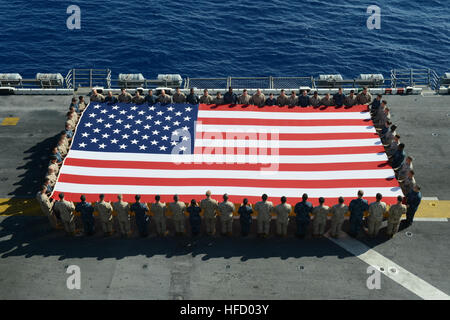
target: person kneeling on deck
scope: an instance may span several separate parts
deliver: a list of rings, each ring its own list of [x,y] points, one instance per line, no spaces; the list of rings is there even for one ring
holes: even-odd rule
[[[228,195],[224,193],[223,198],[223,202],[219,203],[218,208],[219,214],[220,212],[220,217],[222,228],[222,235],[226,235],[230,236],[232,235],[233,217],[233,213],[235,209],[234,205],[232,202],[228,201]]]
[[[389,210],[388,224],[387,225],[386,233],[389,237],[393,237],[398,231],[402,215],[406,213],[407,209],[406,205],[402,205],[403,197],[399,195],[397,198],[397,202],[396,204],[391,206]]]
[[[377,193],[376,196],[376,202],[371,203],[369,207],[368,226],[368,233],[369,237],[375,237],[377,236],[380,229],[384,214],[386,213],[387,209],[386,203],[381,201],[382,197],[381,193]]]
[[[208,235],[213,235],[215,234],[216,224],[216,211],[218,208],[218,203],[216,199],[211,198],[211,192],[209,189],[206,193],[206,198],[202,200],[201,199],[200,206],[203,211],[203,215],[205,220],[206,230],[206,231]]]
[[[312,212],[313,218],[314,216],[313,225],[313,237],[323,237],[325,230],[329,208],[328,206],[324,205],[325,200],[322,196],[319,199],[319,206],[315,207]]]
[[[113,208],[117,215],[118,225],[119,223],[119,229],[122,237],[126,237],[126,236],[130,235],[131,231],[130,218],[129,210],[130,212],[130,206],[128,202],[123,201],[123,197],[120,193],[117,197],[118,201],[112,204]]]
[[[48,217],[50,224],[53,229],[57,229],[57,220],[54,214],[52,209],[54,204],[53,199],[49,199],[46,193],[47,191],[47,186],[43,185],[42,185],[40,189],[41,190],[37,192],[36,198],[38,202],[43,213]]]
[[[156,231],[158,235],[163,237],[167,235],[166,222],[166,204],[162,202],[160,202],[160,195],[156,195],[155,198],[155,203],[152,204],[150,210],[153,215],[153,219],[156,227]]]
[[[345,219],[345,215],[348,211],[349,209],[347,205],[345,205],[343,197],[339,197],[338,201],[339,203],[333,206],[330,210],[332,214],[331,223],[330,233],[331,237],[336,238],[338,238],[340,234],[341,228],[342,230],[342,225]]]
[[[262,197],[262,201],[257,202],[254,207],[256,212],[258,212],[257,221],[257,229],[258,236],[261,236],[265,238],[269,235],[270,230],[271,214],[273,211],[273,203],[267,200],[268,197],[267,194],[263,194]]]
[[[189,221],[191,229],[192,236],[195,237],[200,234],[201,228],[201,217],[200,215],[201,209],[198,205],[195,199],[192,199],[190,204],[186,209],[189,214]]]
[[[174,221],[176,235],[183,235],[185,232],[185,222],[186,218],[185,214],[186,210],[186,206],[184,202],[180,201],[179,200],[178,195],[174,195],[173,200],[175,201],[169,204],[169,210],[171,211],[172,215],[173,223]]]
[[[64,200],[64,193],[60,193],[59,196],[60,200],[55,203],[54,206],[54,210],[58,211],[60,215],[61,219],[63,223],[64,229],[67,235],[75,235],[75,218],[73,212],[75,210],[75,206],[73,202]]]
[[[292,210],[292,206],[291,205],[286,203],[287,199],[284,195],[280,198],[281,203],[274,207],[274,212],[275,212],[277,216],[276,225],[277,235],[279,236],[286,237],[287,235],[287,231],[289,220],[289,214],[290,214]]]
[[[142,237],[147,237],[148,235],[148,229],[149,217],[146,213],[150,211],[149,210],[148,206],[144,203],[140,203],[140,195],[136,195],[135,198],[136,202],[131,205],[130,207],[130,211],[135,213],[135,219],[139,234]]]
[[[244,198],[242,204],[238,210],[238,214],[240,215],[239,220],[240,218],[241,234],[244,238],[245,237],[249,235],[252,222],[252,216],[253,210],[250,204],[248,204],[248,199]]]
[[[113,218],[112,213],[113,209],[110,203],[104,201],[104,194],[100,194],[99,197],[100,202],[97,202],[94,206],[95,210],[99,213],[101,223],[103,232],[105,236],[109,236],[112,235],[113,229]]]
[[[94,211],[94,207],[88,202],[86,202],[86,198],[85,195],[81,195],[80,200],[82,201],[76,205],[75,210],[75,211],[80,212],[83,225],[84,234],[90,236],[94,234],[95,228],[95,220],[93,215]]]

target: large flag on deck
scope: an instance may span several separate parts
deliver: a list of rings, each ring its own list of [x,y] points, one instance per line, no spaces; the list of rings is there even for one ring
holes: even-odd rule
[[[277,202],[281,196],[286,196],[291,204],[298,201],[303,193],[307,193],[314,204],[319,197],[324,197],[328,205],[336,203],[339,196],[346,198],[346,202],[355,197],[359,189],[364,190],[366,199],[373,202],[377,193],[381,193],[385,202],[391,204],[396,202],[396,197],[402,194],[379,138],[371,121],[367,106],[306,108],[237,106],[193,105],[186,104],[150,105],[91,103],[84,112],[77,127],[71,148],[63,164],[55,187],[53,197],[64,191],[67,200],[79,201],[80,195],[85,194],[88,201],[97,201],[99,193],[104,193],[107,201],[115,201],[118,194],[123,194],[125,201],[133,201],[136,194],[140,194],[143,201],[152,202],[156,194],[161,195],[162,201],[172,201],[173,194],[179,194],[181,201],[201,200],[209,189],[218,200],[226,192],[234,203],[241,203],[245,196],[252,203],[260,199],[263,193],[268,194],[270,200]]]

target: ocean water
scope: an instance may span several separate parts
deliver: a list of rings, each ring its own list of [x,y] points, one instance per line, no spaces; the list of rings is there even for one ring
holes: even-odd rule
[[[180,1],[96,1],[38,1],[0,0],[0,72],[18,72],[27,77],[32,77],[38,72],[61,72],[64,76],[70,68],[111,68],[114,74],[142,72],[149,79],[160,73],[179,73],[184,77],[247,76],[306,76],[324,73],[340,73],[346,77],[355,77],[361,73],[381,73],[388,75],[391,68],[431,68],[440,74],[450,71],[450,0],[392,0],[276,1],[255,0],[247,1],[216,1],[212,0]],[[81,30],[69,30],[66,25],[68,5],[79,5],[81,12]],[[381,29],[369,30],[365,24],[369,15],[366,11],[369,5],[378,5],[381,10]]]

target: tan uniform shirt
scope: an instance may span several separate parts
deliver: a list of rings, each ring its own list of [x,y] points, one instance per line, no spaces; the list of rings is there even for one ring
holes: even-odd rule
[[[79,110],[80,112],[84,111],[86,107],[86,103],[82,102],[81,102],[77,105],[79,105]]]
[[[320,96],[314,97],[315,96],[311,96],[310,99],[310,105],[315,107],[320,106],[320,100],[321,100]]]
[[[285,203],[283,204],[281,203],[274,207],[274,212],[276,213],[277,217],[277,221],[279,221],[281,223],[287,223],[289,219],[289,214],[291,213],[292,207],[290,204]]]
[[[166,209],[166,204],[161,202],[156,202],[158,203],[152,203],[151,205],[151,209],[150,209],[155,219],[159,220],[165,217]]]
[[[371,102],[372,98],[371,94],[368,92],[365,96],[362,92],[358,94],[357,99],[357,104],[367,104]]]
[[[160,95],[158,98],[158,102],[165,104],[172,103],[172,97],[166,94],[165,96]]]
[[[340,223],[344,221],[345,217],[345,215],[349,210],[348,206],[344,204],[337,204],[333,206],[330,211],[332,214],[332,220],[337,222]]]
[[[210,198],[206,198],[202,200],[201,199],[200,206],[203,211],[205,219],[206,218],[214,218],[216,215],[216,211],[218,208],[218,204],[217,200]]]
[[[298,104],[298,98],[299,97],[295,96],[296,97],[290,96],[288,100],[288,105],[291,106],[297,106]]]
[[[216,96],[213,100],[213,104],[220,105],[224,104],[224,100],[223,97],[217,98]]]
[[[93,95],[90,97],[90,101],[93,102],[103,102],[105,98],[102,94],[96,94],[98,95]]]
[[[233,213],[235,209],[234,205],[232,202],[228,201],[223,201],[218,205],[218,209],[220,213],[222,220],[229,220],[233,218]]]
[[[65,123],[65,125],[69,125],[72,127],[70,128],[75,128],[76,126],[76,122],[72,119],[74,118],[69,118],[71,119],[67,119]]]
[[[113,219],[112,215],[112,211],[113,209],[110,203],[103,201],[99,202],[97,202],[94,206],[96,211],[98,211],[100,216],[103,221],[109,221]]]
[[[122,93],[118,95],[118,102],[121,103],[131,103],[132,99],[132,95],[130,93],[126,92],[127,93],[123,94]]]
[[[52,187],[56,184],[57,178],[57,177],[54,173],[52,174],[48,174],[45,178],[47,179],[48,177],[49,181],[50,186],[52,186]]]
[[[401,180],[405,180],[408,176],[408,174],[412,169],[413,171],[413,163],[409,164],[405,161],[400,168],[398,174],[398,180],[403,181]]]
[[[185,217],[186,206],[184,202],[180,201],[176,202],[169,203],[169,208],[172,213],[172,215],[173,219],[178,220],[184,219]]]
[[[369,205],[369,216],[371,219],[375,219],[377,221],[381,221],[383,220],[383,216],[386,211],[387,205],[386,207],[386,203],[379,201],[381,202],[373,202],[373,203]]]
[[[137,97],[138,96],[134,96],[131,101],[133,102],[131,103],[138,104],[143,104],[145,101],[145,97],[141,96]]]
[[[348,95],[347,97],[346,95],[345,101],[345,105],[348,106],[353,106],[357,104],[357,96],[355,95],[352,96]]]
[[[186,102],[186,96],[181,92],[179,93],[174,93],[172,98],[174,103],[182,103]]]
[[[406,195],[411,191],[412,191],[416,183],[416,182],[414,177],[410,178],[408,177],[402,182],[402,186],[405,192],[405,196]]]
[[[251,98],[248,94],[244,96],[244,95],[239,96],[238,100],[238,104],[250,104],[250,100]]]
[[[321,99],[319,104],[325,106],[331,106],[335,103],[333,103],[333,99],[332,98],[326,99],[328,98],[324,97]]]
[[[129,203],[122,201],[117,201],[112,204],[114,210],[117,214],[118,220],[121,221],[128,221],[130,218],[129,214],[130,208],[130,207]]]
[[[289,105],[289,98],[285,95],[283,96],[281,95],[277,97],[277,104],[280,106],[284,106]]]
[[[207,96],[203,95],[200,97],[199,102],[203,104],[212,104],[214,99],[208,94]]]
[[[38,192],[36,196],[36,198],[39,204],[41,209],[44,214],[49,215],[51,214],[51,210],[53,206],[48,197],[45,193]]]
[[[68,149],[63,142],[62,142],[57,145],[57,150],[59,151],[60,155],[64,157],[65,156],[67,155],[68,151]]]
[[[73,213],[74,209],[75,211],[75,206],[73,202],[71,202],[64,200],[59,200],[61,201],[57,201],[54,205],[54,209],[59,212],[62,220],[65,221],[69,221],[74,218]]]
[[[273,210],[273,203],[269,201],[260,201],[255,204],[254,208],[258,213],[257,219],[267,221],[267,220],[271,220],[271,213]]]
[[[314,216],[314,220],[317,220],[318,222],[325,223],[327,219],[327,216],[329,212],[329,207],[324,205],[320,205],[318,206],[313,208],[312,215]]]
[[[389,212],[388,223],[399,223],[401,218],[403,214],[406,214],[407,209],[406,205],[400,204],[395,204],[390,207]]]
[[[264,94],[260,93],[262,94],[254,94],[252,97],[250,101],[251,104],[258,106],[264,106],[265,102],[266,99]]]
[[[56,175],[57,173],[58,175],[59,169],[59,167],[57,163],[51,163],[50,161],[49,169],[53,169]]]

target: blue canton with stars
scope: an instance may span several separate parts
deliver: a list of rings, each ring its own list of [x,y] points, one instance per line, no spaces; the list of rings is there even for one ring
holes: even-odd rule
[[[114,104],[104,103],[91,103],[84,112],[78,124],[76,133],[71,149],[76,150],[87,151],[166,154],[171,154],[174,147],[178,145],[181,153],[193,153],[195,133],[194,125],[198,115],[198,105],[182,104],[170,104],[162,105],[158,103],[154,105],[143,104],[139,105],[123,103]],[[190,145],[190,151],[185,148]]]

